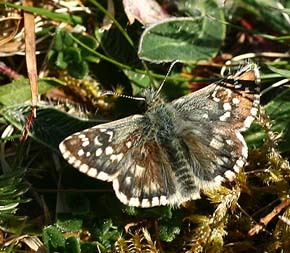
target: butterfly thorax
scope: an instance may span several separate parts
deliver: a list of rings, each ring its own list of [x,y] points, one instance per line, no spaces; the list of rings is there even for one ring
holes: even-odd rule
[[[176,122],[176,114],[174,108],[169,104],[163,104],[165,103],[158,105],[156,107],[156,105],[146,112],[144,116],[149,122],[148,126],[150,126],[151,127],[146,130],[149,136],[147,137],[150,137],[161,142],[165,142],[170,140],[175,134],[175,126],[174,122]]]

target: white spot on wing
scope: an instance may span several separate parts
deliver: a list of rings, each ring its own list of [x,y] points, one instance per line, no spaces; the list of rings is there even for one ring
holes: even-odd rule
[[[232,140],[228,139],[227,138],[226,143],[229,145],[233,145],[234,143]]]
[[[215,161],[218,165],[222,166],[227,163],[229,162],[225,160],[227,160],[227,158],[225,157],[221,157],[217,156],[215,160]]]
[[[128,176],[128,177],[125,178],[125,184],[127,185],[131,185],[132,179],[132,178]]]
[[[220,98],[214,97],[213,96],[213,100],[216,102],[220,102]]]
[[[138,198],[133,197],[131,198],[130,198],[129,202],[129,206],[133,206],[137,207],[140,206],[140,202]]]
[[[82,149],[80,149],[77,154],[79,156],[83,156],[84,154],[84,150]]]
[[[219,175],[215,177],[214,180],[216,183],[220,184],[225,181],[225,178]]]
[[[240,89],[242,86],[243,85],[237,82],[234,84],[234,88],[236,89]]]
[[[86,137],[85,137],[81,139],[82,142],[86,142],[90,140]]]
[[[110,156],[110,160],[113,161],[117,160],[118,163],[123,157],[123,154],[121,153],[117,155],[113,154]]]
[[[238,139],[239,139],[243,146],[242,147],[242,154],[243,158],[247,159],[248,153],[248,148],[243,136],[242,135],[240,132],[236,132],[236,135]]]
[[[94,144],[98,146],[102,146],[102,143],[98,140],[98,136],[97,135],[94,139]]]
[[[77,168],[81,165],[81,161],[80,160],[76,160],[73,165],[73,166]]]
[[[103,152],[102,148],[98,148],[95,153],[95,154],[98,158]]]
[[[168,203],[167,198],[166,196],[165,196],[161,196],[160,199],[160,205],[167,205],[167,201]]]
[[[147,199],[142,199],[141,205],[142,207],[147,208],[151,206],[149,200]]]
[[[127,141],[129,142],[126,142],[126,145],[128,149],[132,146],[132,142],[131,141]]]
[[[258,110],[256,107],[254,107],[250,110],[250,114],[254,116],[257,114]]]
[[[74,156],[70,156],[67,161],[68,161],[69,164],[73,164],[76,159]]]
[[[97,176],[97,178],[103,181],[108,181],[109,179],[109,175],[106,173],[102,171],[101,170]]]
[[[239,172],[241,168],[242,167],[240,167],[236,165],[234,165],[233,169],[236,173],[240,173]]]
[[[238,159],[236,163],[237,166],[241,168],[245,165],[244,164],[243,160],[239,159]]]
[[[232,101],[233,104],[239,104],[240,102],[241,101],[237,98],[233,98]]]
[[[113,152],[113,148],[111,146],[107,146],[105,149],[105,154],[107,155],[111,155]]]
[[[227,170],[224,174],[226,178],[230,181],[233,181],[235,179],[236,175],[233,171],[229,170]]]
[[[88,176],[92,177],[96,177],[97,173],[97,170],[94,168],[90,168],[87,173]]]
[[[89,166],[85,164],[82,164],[78,169],[79,171],[83,173],[87,173],[87,172],[89,168]]]
[[[159,198],[157,197],[153,197],[152,200],[152,206],[159,206],[160,205]]]
[[[63,157],[66,159],[72,154],[68,151],[61,150],[62,152]]]
[[[80,139],[86,138],[86,135],[84,134],[79,134],[78,137]]]
[[[89,145],[90,144],[89,140],[82,142],[82,147],[85,147]]]
[[[223,105],[223,109],[226,111],[230,111],[231,110],[231,106],[230,103],[224,103]]]
[[[128,197],[127,199],[126,195],[119,191],[119,183],[118,179],[114,179],[116,180],[113,180],[113,188],[115,192],[116,195],[121,202],[126,205],[128,204]]]
[[[220,121],[226,121],[231,115],[232,114],[228,111],[226,112],[221,116],[219,118]]]
[[[108,131],[106,132],[109,136],[109,140],[107,141],[111,142],[113,137],[113,131]]]

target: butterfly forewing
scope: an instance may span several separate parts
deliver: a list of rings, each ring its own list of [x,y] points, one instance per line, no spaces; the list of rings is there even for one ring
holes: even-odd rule
[[[120,166],[124,163],[127,153],[131,151],[132,146],[136,146],[142,138],[139,126],[141,124],[143,116],[139,115],[135,115],[130,117],[119,120],[109,123],[98,125],[74,134],[66,138],[60,145],[60,150],[67,161],[81,172],[98,179],[105,181],[112,181],[119,173]]]
[[[236,174],[245,164],[247,157],[247,147],[241,132],[249,127],[257,113],[259,102],[259,97],[256,83],[259,78],[258,68],[253,64],[248,64],[237,73],[220,82],[214,83],[196,92],[180,98],[168,104],[149,105],[149,110],[143,115],[136,115],[88,129],[70,136],[60,144],[60,149],[65,159],[80,171],[100,180],[112,181],[115,192],[120,201],[130,206],[147,207],[162,205],[178,206],[185,201],[198,198],[201,190],[217,187],[225,179],[233,180]]]

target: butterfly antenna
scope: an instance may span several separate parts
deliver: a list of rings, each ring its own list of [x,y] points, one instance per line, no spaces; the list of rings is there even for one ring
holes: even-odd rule
[[[114,92],[109,90],[106,90],[102,92],[101,96],[115,96],[129,99],[142,101],[146,101],[147,100],[143,97],[140,97],[130,96]],[[172,62],[167,73],[166,74],[157,91],[156,94],[157,95],[159,94],[166,80],[170,73],[171,73],[172,69],[177,62],[179,62],[180,61],[176,60]]]
[[[145,101],[145,98],[141,97],[136,97],[122,94],[107,90],[105,91],[103,91],[101,95],[102,96],[106,96],[110,95],[111,96],[115,96],[119,97],[124,98],[135,100]]]
[[[159,87],[156,93],[158,95],[160,92],[166,80],[170,73],[171,73],[172,69],[177,62],[178,62],[180,61],[176,60],[172,62],[167,73],[164,78]]]

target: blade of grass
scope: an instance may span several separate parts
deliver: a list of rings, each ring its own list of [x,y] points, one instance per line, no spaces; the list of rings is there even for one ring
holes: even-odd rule
[[[27,12],[34,13],[38,15],[46,17],[50,19],[58,21],[67,23],[71,25],[82,24],[83,24],[83,21],[81,17],[79,16],[72,15],[68,14],[58,13],[41,8],[34,7],[28,6],[22,6],[11,3],[6,2],[6,3],[0,2],[0,6],[11,7],[11,8],[20,9]]]

